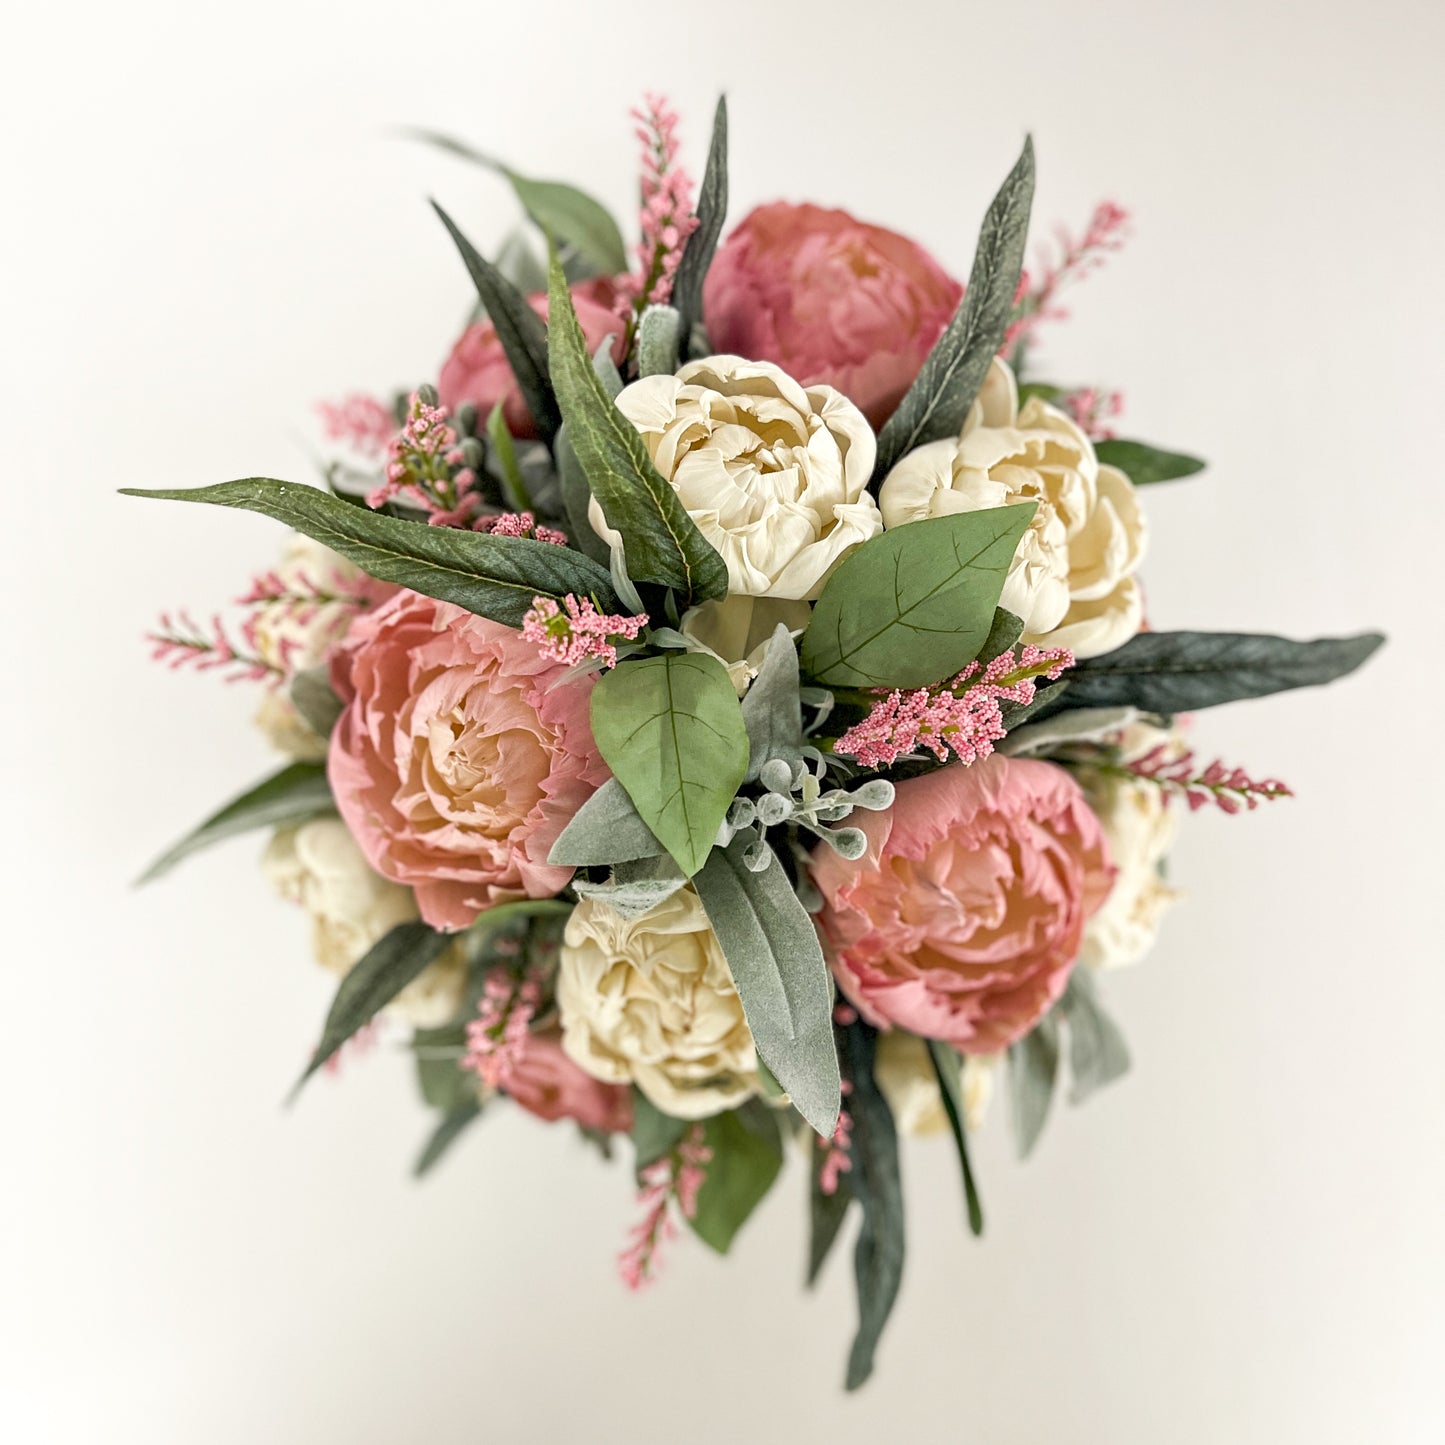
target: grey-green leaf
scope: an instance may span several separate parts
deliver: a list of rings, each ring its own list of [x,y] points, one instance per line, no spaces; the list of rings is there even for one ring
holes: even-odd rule
[[[804,741],[797,648],[786,625],[779,624],[766,646],[758,673],[742,700],[742,715],[748,733],[750,753],[746,781],[756,780],[764,763],[777,758],[792,766],[802,761]]]
[[[879,435],[875,482],[880,481],[905,454],[924,444],[959,432],[1005,337],[1022,268],[1035,178],[1033,146],[1029,137],[1020,156],[988,209],[982,226],[968,285],[957,312],[926,358],[919,375]]]
[[[816,605],[802,644],[802,666],[815,680],[834,687],[917,688],[951,677],[975,658],[991,634],[998,600],[1015,550],[1035,511],[1033,502],[933,518],[890,529],[861,546],[830,577]]]
[[[690,1127],[689,1121],[675,1118],[662,1112],[639,1090],[634,1087],[632,1094],[634,1107],[632,1137],[636,1153],[635,1168],[639,1173],[677,1147]]]
[[[574,867],[603,867],[664,855],[666,850],[643,820],[621,782],[615,777],[604,782],[576,813],[551,848],[547,861],[555,866]]]
[[[591,523],[589,510],[592,494],[585,474],[567,435],[567,428],[563,426],[556,439],[555,448],[556,464],[568,529],[570,543],[605,568],[610,568],[611,552],[607,542],[598,535]]]
[[[965,1110],[962,1086],[962,1058],[955,1049],[937,1040],[928,1040],[927,1045],[938,1082],[941,1097],[959,1157],[963,1181],[967,1216],[970,1229],[975,1236],[982,1236],[984,1225],[981,1200],[972,1170],[965,1129]]]
[[[547,326],[518,289],[472,245],[441,206],[431,202],[456,245],[505,354],[540,437],[550,445],[562,420],[549,372],[547,349]]]
[[[324,663],[296,672],[289,686],[289,697],[298,714],[319,737],[328,739],[343,710],[343,704],[331,684],[328,667]]]
[[[452,937],[438,932],[420,921],[401,923],[390,930],[354,965],[341,982],[324,1025],[322,1037],[293,1094],[352,1037],[452,944]]]
[[[1068,707],[1132,706],[1149,713],[1172,714],[1307,686],[1324,685],[1355,671],[1384,643],[1381,633],[1300,642],[1265,634],[1182,632],[1143,632],[1109,654],[1080,661],[1068,674]]]
[[[809,1287],[815,1285],[823,1267],[832,1250],[842,1228],[852,1196],[847,1186],[846,1175],[840,1176],[833,1194],[824,1193],[821,1185],[820,1154],[818,1159],[810,1162],[810,1210],[809,1251],[806,1280]]]
[[[391,518],[339,500],[317,489],[266,478],[250,478],[207,487],[179,490],[122,489],[126,495],[213,504],[257,512],[282,522],[339,552],[374,577],[400,585],[516,628],[539,594],[559,600],[568,593],[593,597],[605,612],[618,606],[609,574],[595,562],[568,548],[522,538],[511,538]]]
[[[446,1114],[439,1122],[413,1166],[414,1178],[423,1178],[440,1162],[463,1132],[482,1114],[481,1104],[473,1101]]]
[[[677,310],[667,305],[651,305],[644,311],[639,324],[637,343],[638,373],[644,377],[674,373],[677,368],[680,318]]]
[[[703,320],[703,285],[720,237],[728,205],[728,120],[726,99],[723,95],[717,102],[709,151],[696,210],[699,225],[687,240],[674,282],[672,300],[680,314],[681,342],[685,345],[695,326]]]
[[[1059,1040],[1057,1016],[1050,1012],[1021,1040],[1008,1048],[1008,1076],[1010,1115],[1017,1149],[1021,1158],[1026,1158],[1035,1146],[1047,1119],[1054,1092],[1059,1060]]]
[[[333,813],[336,809],[323,764],[298,762],[285,767],[224,806],[154,861],[137,881],[139,885],[159,878],[184,858],[212,844],[251,830],[281,826]]]
[[[1123,470],[1136,486],[1184,478],[1202,471],[1207,464],[1201,459],[1187,454],[1171,452],[1139,441],[1123,439],[1107,439],[1094,443],[1097,460]]]
[[[624,918],[637,918],[664,902],[683,887],[686,881],[670,856],[663,856],[619,863],[613,870],[612,875],[605,883],[593,883],[579,877],[573,879],[572,886],[579,898],[593,899],[602,902]]]
[[[1100,741],[1128,726],[1139,717],[1138,710],[1131,707],[1098,708],[1062,712],[1041,722],[1031,723],[1010,732],[996,750],[1007,756],[1041,756],[1069,744]]]
[[[701,535],[672,486],[656,471],[640,433],[607,396],[596,374],[558,260],[552,258],[549,291],[549,354],[552,376],[571,445],[610,528],[622,536],[631,578],[677,589],[685,602],[695,603],[727,595],[727,564]]]
[[[602,677],[592,691],[590,709],[593,735],[602,756],[634,804],[642,820],[690,878],[702,867],[748,766],[748,739],[736,694],[723,665],[708,654],[671,654],[623,662]]]
[[[754,1100],[754,1106],[728,1111],[707,1120],[704,1126],[704,1140],[711,1153],[696,1200],[696,1210],[688,1221],[698,1237],[720,1254],[727,1254],[738,1231],[771,1188],[783,1165],[782,1143],[776,1116],[766,1105]]]
[[[514,511],[521,512],[530,511],[532,506],[525,479],[519,466],[513,438],[507,426],[502,402],[498,400],[485,422],[498,481],[507,505]]]
[[[694,884],[726,958],[759,1053],[803,1117],[825,1140],[833,1134],[840,1106],[840,1076],[832,1025],[832,983],[817,933],[780,863],[775,859],[761,872],[752,872],[743,860],[748,840],[736,839],[725,849],[714,849]]]
[[[1130,1068],[1130,1056],[1123,1035],[1099,1004],[1093,978],[1083,967],[1075,967],[1058,1006],[1068,1030],[1070,1072],[1072,1081],[1069,1098],[1072,1104],[1080,1104],[1096,1091],[1121,1077]]]

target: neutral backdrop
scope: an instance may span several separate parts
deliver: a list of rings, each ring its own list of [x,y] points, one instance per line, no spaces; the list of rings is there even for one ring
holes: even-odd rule
[[[725,1442],[818,1439],[1184,1445],[1442,1440],[1442,1289],[1441,619],[1442,169],[1444,10],[1431,2],[930,4],[729,0],[714,6],[524,3],[168,4],[31,6],[8,21],[3,110],[3,524],[4,1172],[0,1217],[0,1436],[15,1442]],[[568,1132],[497,1112],[425,1186],[407,1176],[427,1123],[399,1053],[382,1048],[281,1108],[330,995],[295,913],[272,899],[243,840],[147,892],[128,886],[147,856],[270,765],[244,690],[151,667],[140,637],[161,606],[225,604],[281,540],[268,521],[120,500],[113,488],[309,474],[314,399],[430,378],[468,307],[466,278],[424,199],[435,194],[489,247],[517,220],[501,183],[393,135],[403,123],[453,130],[539,174],[579,178],[626,215],[636,181],[627,107],[653,86],[675,96],[697,167],[717,91],[732,102],[734,215],[777,195],[843,205],[917,237],[965,275],[982,209],[1030,129],[1040,152],[1039,233],[1110,195],[1136,212],[1136,238],[1046,337],[1040,359],[1054,375],[1124,388],[1127,432],[1201,451],[1213,465],[1196,483],[1151,490],[1150,604],[1155,625],[1331,633],[1383,626],[1392,646],[1350,683],[1201,716],[1203,746],[1294,784],[1299,798],[1251,816],[1191,819],[1173,866],[1190,895],[1147,964],[1106,982],[1136,1062],[1124,1084],[1053,1121],[1034,1160],[1018,1164],[998,1116],[978,1144],[989,1232],[968,1239],[948,1143],[906,1149],[910,1270],[874,1383],[850,1399],[839,1388],[854,1306],[845,1256],[811,1297],[800,1286],[805,1194],[796,1168],[723,1262],[682,1240],[655,1289],[629,1297],[613,1269],[633,1208],[625,1165],[604,1166]]]

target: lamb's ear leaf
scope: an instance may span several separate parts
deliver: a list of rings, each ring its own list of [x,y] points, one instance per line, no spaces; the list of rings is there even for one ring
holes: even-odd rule
[[[1059,1061],[1059,1034],[1057,1016],[1052,1012],[1045,1015],[1025,1037],[1009,1047],[1007,1065],[1011,1122],[1020,1158],[1027,1158],[1037,1142],[1046,1121],[1054,1093]]]
[[[646,824],[620,781],[614,777],[604,782],[576,813],[552,846],[547,859],[551,865],[568,867],[601,867],[664,856],[667,851]]]
[[[1130,1068],[1130,1056],[1123,1034],[1099,1004],[1093,977],[1083,967],[1076,967],[1071,974],[1068,985],[1057,1007],[1067,1027],[1071,1081],[1070,1104],[1082,1103],[1095,1092],[1122,1077]]]
[[[728,206],[728,122],[726,96],[720,96],[716,107],[711,141],[697,206],[698,227],[687,240],[675,279],[672,300],[680,315],[679,346],[685,351],[695,328],[703,321],[703,285],[720,237]]]
[[[764,763],[774,759],[782,760],[792,766],[802,761],[804,742],[797,649],[788,628],[780,623],[766,645],[759,671],[742,700],[742,714],[748,734],[750,751],[746,781],[756,780]]]
[[[651,305],[644,311],[639,324],[637,341],[638,374],[643,377],[676,372],[679,343],[680,318],[677,309],[666,305]]]
[[[343,710],[343,703],[332,686],[327,666],[323,663],[300,671],[292,677],[288,691],[292,704],[302,719],[321,738],[329,738]]]

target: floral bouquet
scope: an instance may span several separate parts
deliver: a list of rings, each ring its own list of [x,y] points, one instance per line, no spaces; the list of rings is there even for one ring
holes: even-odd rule
[[[1284,784],[1195,758],[1184,716],[1212,705],[1340,678],[1376,650],[1379,635],[1297,642],[1273,636],[1153,630],[1144,620],[1142,488],[1199,471],[1199,460],[1112,434],[1119,396],[1036,378],[1029,350],[1065,288],[1118,247],[1128,218],[1112,205],[1024,271],[1035,162],[1029,143],[987,211],[966,287],[905,237],[811,205],[765,204],[721,240],[727,203],[727,112],[720,102],[700,188],[679,164],[675,115],[657,98],[636,114],[644,152],[637,264],[595,199],[444,144],[502,173],[547,241],[548,265],[518,236],[488,261],[437,207],[477,292],[478,309],[436,379],[389,404],[359,397],[322,410],[338,452],[319,487],[258,478],[151,496],[260,511],[295,530],[278,565],[245,591],[240,628],[165,620],[153,639],[158,657],[260,682],[260,725],[291,762],[208,819],[150,870],[245,829],[270,828],[264,868],[311,916],[316,955],[340,983],[302,1081],[382,1026],[402,1036],[437,1124],[415,1167],[425,1173],[482,1114],[509,1107],[575,1125],[606,1154],[628,1135],[643,1215],[620,1260],[628,1284],[650,1280],[678,1220],[721,1253],[776,1181],[790,1140],[811,1178],[811,1280],[856,1203],[858,1322],[846,1382],[866,1380],[902,1275],[899,1131],[952,1134],[970,1228],[983,1229],[967,1145],[999,1080],[1022,1152],[1038,1139],[1066,1059],[1075,1102],[1121,1074],[1128,1054],[1097,996],[1099,974],[1142,957],[1176,896],[1162,872],[1182,811],[1213,804],[1233,814],[1289,794]]]

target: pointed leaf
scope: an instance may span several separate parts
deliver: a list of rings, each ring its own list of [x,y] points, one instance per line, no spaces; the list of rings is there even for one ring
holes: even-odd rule
[[[1044,1016],[1029,1034],[1008,1048],[1008,1071],[1010,1114],[1017,1150],[1021,1158],[1026,1158],[1035,1146],[1045,1124],[1053,1096],[1059,1063],[1059,1043],[1057,1017],[1052,1013]]]
[[[754,1100],[755,1107],[729,1111],[705,1121],[704,1140],[711,1152],[697,1198],[696,1212],[688,1221],[699,1238],[720,1254],[727,1254],[739,1229],[770,1190],[783,1164],[782,1143],[776,1117],[767,1106]]]
[[[439,1123],[413,1166],[413,1176],[418,1179],[425,1177],[441,1160],[468,1126],[481,1116],[482,1108],[478,1102],[473,1101],[446,1114]]]
[[[343,710],[343,704],[331,684],[329,670],[325,662],[298,672],[293,676],[288,689],[291,701],[297,712],[320,738],[329,738]]]
[[[1170,452],[1139,441],[1114,438],[1095,442],[1097,460],[1123,470],[1135,486],[1184,478],[1202,471],[1207,464],[1201,459],[1187,454]]]
[[[622,784],[617,778],[610,778],[581,807],[554,843],[548,855],[548,862],[554,866],[573,867],[608,866],[662,855],[667,851],[642,819]]]
[[[589,514],[591,490],[564,426],[557,435],[555,446],[556,463],[570,543],[610,572],[611,550],[606,541],[599,536],[592,525]]]
[[[679,346],[679,314],[673,307],[664,305],[651,305],[644,311],[639,324],[637,344],[638,372],[643,377],[664,374],[671,374],[676,371]]]
[[[660,857],[618,863],[606,883],[592,883],[580,877],[573,878],[571,886],[579,898],[595,899],[604,903],[623,918],[630,919],[638,918],[658,906],[684,887],[687,881],[670,857],[664,854]]]
[[[279,520],[348,558],[372,576],[448,602],[510,626],[519,626],[538,595],[559,600],[569,592],[593,597],[603,611],[614,611],[618,604],[609,576],[600,566],[572,549],[522,538],[495,537],[488,534],[395,519],[350,505],[314,488],[263,478],[252,478],[207,487],[179,490],[122,489],[125,495],[219,505],[257,512]]]
[[[748,734],[750,751],[746,781],[756,780],[764,763],[774,759],[785,761],[791,766],[802,761],[804,740],[797,649],[788,627],[780,623],[767,643],[758,673],[742,700],[742,715]]]
[[[851,1192],[847,1189],[846,1175],[841,1176],[833,1194],[825,1194],[822,1189],[820,1169],[815,1161],[810,1168],[810,1214],[809,1251],[806,1282],[810,1288],[815,1285],[839,1235],[852,1199]]]
[[[1096,1091],[1121,1077],[1130,1068],[1130,1056],[1123,1035],[1099,1004],[1094,979],[1085,969],[1076,967],[1058,1006],[1068,1030],[1070,1071],[1072,1079],[1069,1101],[1072,1105],[1082,1103]]]
[[[976,1237],[982,1235],[984,1224],[981,1200],[972,1170],[966,1137],[965,1114],[961,1076],[963,1060],[956,1050],[939,1041],[929,1039],[927,1046],[938,1081],[941,1097],[959,1157],[963,1180],[967,1216],[970,1230]]]
[[[634,1087],[632,1093],[634,1107],[632,1137],[635,1150],[635,1169],[638,1174],[678,1146],[690,1127],[690,1121],[675,1118],[662,1112],[638,1089]]]
[[[802,666],[815,680],[834,687],[917,688],[954,676],[975,658],[991,634],[998,600],[1018,543],[1034,514],[1036,504],[1026,503],[927,519],[890,529],[861,546],[830,576],[816,605],[802,644]]]
[[[726,97],[721,95],[717,103],[709,151],[696,209],[699,225],[688,239],[675,277],[672,300],[680,315],[680,344],[687,348],[694,328],[703,320],[703,285],[720,237],[728,206],[728,123]]]
[[[519,468],[514,442],[505,420],[503,402],[497,401],[487,419],[485,425],[496,467],[497,476],[505,502],[513,511],[524,512],[533,510],[525,479]]]

